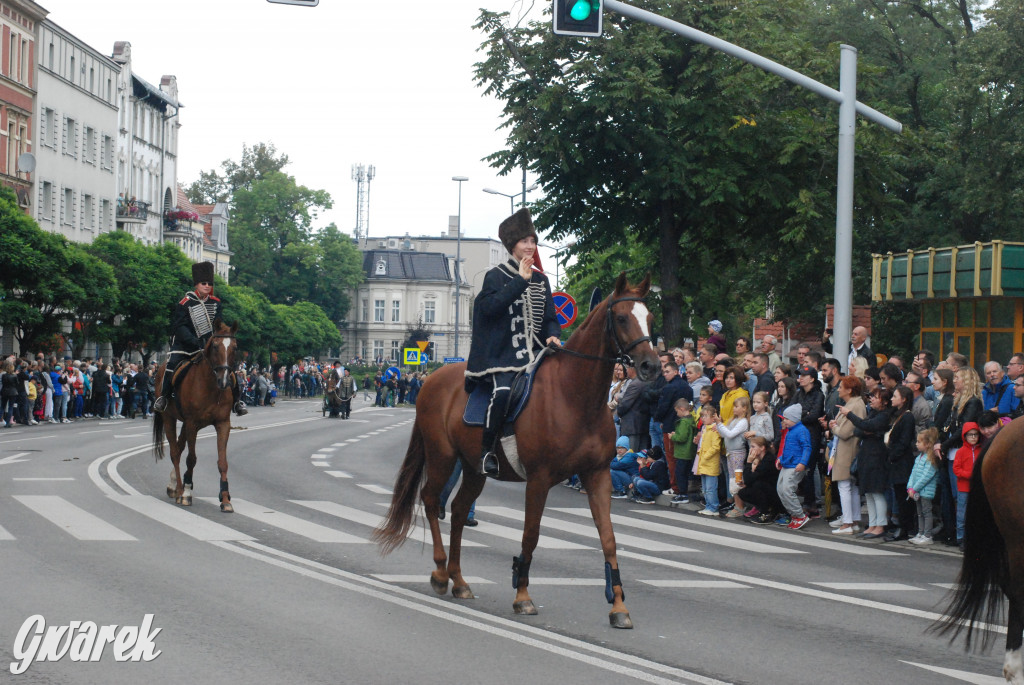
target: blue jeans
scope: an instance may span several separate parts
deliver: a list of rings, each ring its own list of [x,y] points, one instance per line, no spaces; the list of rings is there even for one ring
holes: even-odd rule
[[[644,479],[639,476],[633,478],[634,489],[637,495],[650,499],[656,498],[661,492],[656,483]]]
[[[632,476],[626,471],[618,470],[611,470],[612,487],[613,491],[626,491],[628,486],[632,480]]]
[[[718,476],[700,475],[701,480],[702,492],[705,499],[705,509],[716,512],[719,510],[718,489]]]
[[[651,441],[650,446],[663,446],[663,434],[660,422],[656,421],[652,418],[649,423],[649,433]]]
[[[968,492],[961,492],[957,491],[956,523],[956,537],[958,542],[963,540],[964,536],[966,510],[969,494]]]
[[[458,482],[463,470],[461,461],[457,459],[452,475],[444,486],[440,495],[440,507],[442,510],[446,507],[448,499]],[[468,519],[473,519],[475,515],[475,500],[471,503],[468,515]]]

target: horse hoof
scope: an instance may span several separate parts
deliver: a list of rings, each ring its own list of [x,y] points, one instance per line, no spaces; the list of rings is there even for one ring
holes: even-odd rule
[[[233,513],[234,511],[232,504],[228,501],[223,501],[220,506],[221,511],[227,513]]]
[[[192,498],[190,497],[181,496],[176,498],[176,503],[182,506],[192,506]]]
[[[609,617],[610,624],[613,628],[622,629],[633,629],[633,624],[629,615],[628,612],[610,612]]]
[[[453,586],[452,591],[453,598],[461,599],[475,599],[475,597],[468,585],[464,586]]]
[[[441,596],[445,595],[447,592],[448,584],[448,580],[446,577],[443,582],[432,573],[430,577],[430,583],[435,593]]]
[[[523,601],[518,601],[513,604],[514,613],[521,615],[537,615],[538,611],[532,600],[527,600]]]
[[[166,491],[169,498],[176,498],[176,487],[168,486]]]

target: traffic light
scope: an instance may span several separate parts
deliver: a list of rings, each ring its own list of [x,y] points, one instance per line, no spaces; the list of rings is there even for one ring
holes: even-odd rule
[[[603,0],[554,0],[553,17],[553,30],[555,34],[577,36],[598,37],[602,35]]]

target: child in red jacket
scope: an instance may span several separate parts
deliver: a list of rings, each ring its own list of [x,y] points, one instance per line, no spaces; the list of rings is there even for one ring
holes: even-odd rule
[[[976,458],[981,453],[982,437],[978,424],[974,422],[966,422],[962,430],[963,446],[956,451],[953,466],[953,470],[956,477],[957,496],[956,515],[956,531],[957,541],[962,551],[963,543],[965,514],[970,488],[970,482]]]

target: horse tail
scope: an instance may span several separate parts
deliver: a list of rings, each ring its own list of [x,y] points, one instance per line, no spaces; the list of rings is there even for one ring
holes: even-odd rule
[[[1009,570],[1005,541],[997,525],[981,476],[981,468],[989,448],[987,444],[977,459],[972,473],[968,503],[966,508],[964,537],[965,549],[956,587],[951,596],[944,618],[932,626],[932,630],[943,635],[949,634],[951,643],[966,628],[965,646],[970,651],[975,631],[981,631],[981,650],[987,649],[995,635],[978,624],[1003,625],[1003,592],[1001,588]]]
[[[154,454],[157,461],[161,460],[164,455],[164,438],[163,427],[164,421],[162,412],[151,412],[153,425],[152,429]]]
[[[406,456],[397,476],[392,501],[385,519],[373,532],[372,539],[380,545],[382,555],[387,555],[399,547],[406,539],[411,528],[416,499],[419,493],[426,460],[426,455],[422,433],[418,425],[414,424]]]

